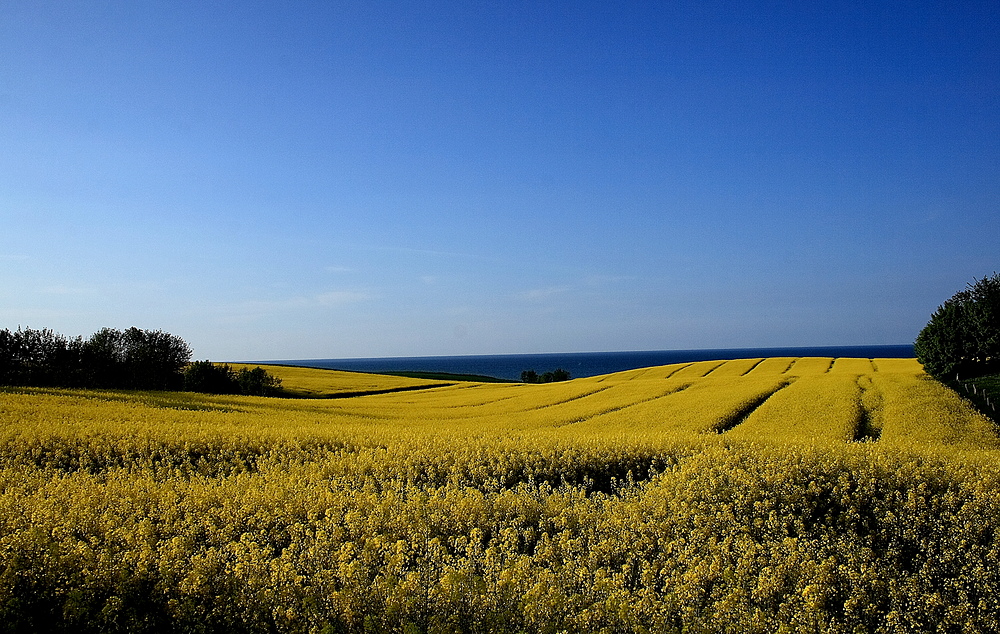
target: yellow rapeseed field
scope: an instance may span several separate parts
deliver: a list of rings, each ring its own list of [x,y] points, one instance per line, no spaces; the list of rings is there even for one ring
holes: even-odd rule
[[[1000,437],[994,424],[925,373],[914,359],[760,358],[672,365],[538,385],[438,381],[270,366],[290,393],[309,398],[270,398],[173,393],[21,388],[0,388],[0,631],[384,632],[1000,632]]]
[[[295,366],[271,365],[265,367],[270,374],[280,379],[285,392],[292,396],[299,397],[322,398],[334,396],[357,395],[374,392],[403,391],[428,387],[447,385],[446,381],[411,378],[387,375],[375,375],[366,373],[308,368]],[[260,364],[231,364],[234,369],[253,369]]]

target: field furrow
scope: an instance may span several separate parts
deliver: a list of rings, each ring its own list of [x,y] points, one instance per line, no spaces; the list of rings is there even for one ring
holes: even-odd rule
[[[830,370],[830,374],[844,374],[867,375],[873,373],[874,369],[869,359],[855,358],[836,358]]]
[[[739,359],[727,361],[705,375],[707,377],[711,377],[715,379],[729,377],[735,377],[744,376],[763,361],[763,359]]]
[[[675,371],[668,374],[669,378],[674,379],[696,379],[704,377],[711,372],[725,363],[724,361],[703,361],[690,364]]]
[[[812,375],[825,374],[829,372],[834,362],[834,358],[816,357],[805,357],[798,358],[786,372],[787,374],[797,376],[808,376]]]
[[[773,357],[771,358],[765,358],[748,373],[749,376],[769,376],[777,374],[785,374],[792,366],[797,359],[793,357]]]
[[[682,391],[674,392],[659,398],[596,416],[579,425],[580,429],[599,429],[624,433],[700,433],[717,431],[742,412],[747,406],[772,393],[784,384],[784,379],[772,377],[763,379],[742,378],[720,382],[711,381],[707,379],[693,383]]]

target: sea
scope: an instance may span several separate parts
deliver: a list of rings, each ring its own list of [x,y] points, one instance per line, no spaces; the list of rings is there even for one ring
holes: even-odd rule
[[[713,349],[569,353],[483,355],[282,360],[256,361],[262,363],[377,373],[406,372],[427,372],[485,376],[518,381],[523,371],[534,370],[540,374],[557,369],[567,370],[574,379],[646,367],[700,361],[768,357],[807,357],[910,358],[915,357],[913,344],[895,345]]]

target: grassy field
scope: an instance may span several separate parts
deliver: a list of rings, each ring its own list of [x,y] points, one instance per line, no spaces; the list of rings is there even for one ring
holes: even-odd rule
[[[948,383],[954,390],[974,404],[980,412],[989,417],[996,423],[1000,424],[1000,374],[992,374],[978,377],[968,381],[957,382],[953,381]]]
[[[6,388],[0,395],[0,631],[553,632],[1000,632],[1000,440],[995,425],[942,385],[926,377],[914,359],[771,358],[677,364],[550,384],[479,383],[268,366],[294,399],[168,393]]]

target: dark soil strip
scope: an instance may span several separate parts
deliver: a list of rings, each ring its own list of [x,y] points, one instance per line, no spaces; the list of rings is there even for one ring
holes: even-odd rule
[[[664,378],[664,379],[668,379],[675,374],[680,371],[694,364],[692,363],[688,363],[678,368],[667,374]]]
[[[704,378],[708,376],[713,372],[720,368],[726,364],[726,361],[722,361],[717,365],[713,367],[700,378]]]
[[[325,399],[341,399],[401,392],[415,391],[455,386],[457,384],[433,384],[435,385],[410,386],[393,388],[347,392],[342,392],[334,394],[314,397],[306,397],[304,398]]]
[[[798,359],[794,358],[792,359],[791,359],[786,367],[780,374],[784,374],[788,372],[792,367],[796,361]]]
[[[825,371],[825,373],[829,373],[832,369],[836,359],[831,357],[829,365]]]
[[[766,359],[762,358],[761,358],[754,364],[744,372],[741,376],[745,376],[751,372],[752,371]]]
[[[858,377],[857,383],[861,390],[858,418],[852,442],[873,442],[878,441],[882,433],[881,422],[877,416],[877,410],[881,408],[882,394],[873,384],[871,380],[863,375]],[[871,409],[876,407],[876,413]]]
[[[860,400],[858,410],[858,421],[854,428],[854,437],[850,440],[854,442],[876,442],[882,435],[882,422],[877,412],[882,408],[882,392],[872,384],[872,379],[862,374],[858,379],[858,385],[861,389]]]
[[[774,394],[788,386],[792,382],[788,382],[781,385],[772,391],[757,398],[748,404],[727,421],[724,421],[713,430],[720,434],[730,430],[745,422],[748,417]]]
[[[859,416],[855,430],[853,442],[874,442],[879,440],[881,434],[881,430],[873,425],[869,411],[862,406],[860,409]]]

